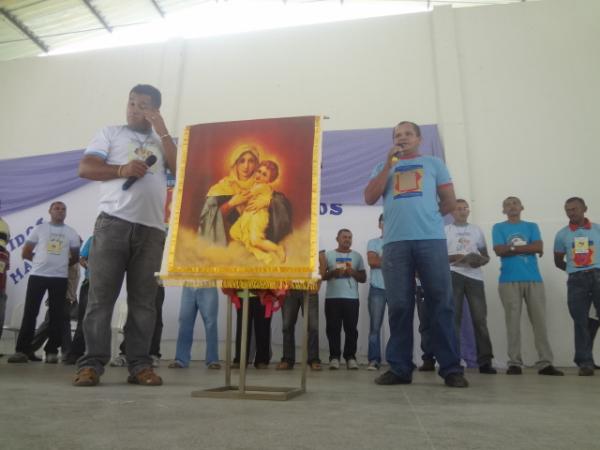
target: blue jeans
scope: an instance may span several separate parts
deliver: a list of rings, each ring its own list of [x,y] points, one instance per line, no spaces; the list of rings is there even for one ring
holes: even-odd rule
[[[370,319],[370,324],[368,342],[368,361],[371,362],[381,363],[381,328],[384,316],[386,304],[386,293],[384,289],[370,286],[368,297],[368,307]]]
[[[111,320],[115,303],[119,295],[125,275],[127,279],[127,298],[128,312],[127,325],[124,330],[126,343],[126,353],[130,375],[134,375],[151,366],[152,362],[149,352],[156,319],[155,299],[158,286],[154,274],[159,271],[166,233],[160,229],[126,221],[102,212],[96,220],[88,265],[90,277],[88,303],[83,323],[86,352],[77,362],[79,369],[92,368],[101,376],[104,371],[104,367],[111,357]]]
[[[431,343],[434,355],[440,367],[439,374],[443,378],[452,373],[462,373],[454,325],[454,313],[450,272],[447,253],[446,240],[431,240],[399,241],[386,244],[383,249],[383,261],[382,270],[388,298],[388,311],[390,330],[390,337],[386,350],[386,358],[392,371],[399,376],[410,377],[415,367],[413,360],[413,325],[415,302],[415,272],[418,272],[425,294],[426,309],[431,329]]]
[[[219,361],[218,352],[218,331],[217,327],[218,319],[218,296],[216,288],[194,288],[184,287],[182,292],[179,316],[179,329],[176,348],[176,353],[175,360],[181,363],[184,367],[188,367],[191,359],[191,348],[193,340],[193,334],[196,317],[199,311],[204,323],[206,339],[206,350],[205,361],[206,365]]]
[[[569,274],[567,283],[568,289],[568,305],[569,311],[574,323],[575,349],[575,355],[574,362],[580,367],[588,367],[593,368],[594,364],[592,350],[592,339],[590,332],[588,321],[590,308],[593,303],[596,310],[600,310],[600,269],[594,269],[596,270],[582,271]]]

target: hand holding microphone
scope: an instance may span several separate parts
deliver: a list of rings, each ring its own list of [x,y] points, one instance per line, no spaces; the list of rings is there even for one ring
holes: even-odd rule
[[[156,155],[151,155],[144,161],[134,160],[129,163],[125,166],[123,166],[130,170],[126,170],[131,174],[122,186],[122,190],[127,190],[140,178],[144,176],[147,171],[149,167],[156,163],[157,159]]]

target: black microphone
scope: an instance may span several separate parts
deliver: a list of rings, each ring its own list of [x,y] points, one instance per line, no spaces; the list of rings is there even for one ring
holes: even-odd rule
[[[130,176],[124,183],[122,187],[122,190],[128,190],[139,178],[134,176]],[[151,155],[143,162],[149,167],[153,165],[157,161],[157,157],[155,155]]]

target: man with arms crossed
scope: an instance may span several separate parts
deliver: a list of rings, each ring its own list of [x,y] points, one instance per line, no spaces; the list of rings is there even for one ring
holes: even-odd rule
[[[390,335],[386,351],[386,359],[390,365],[390,370],[378,377],[375,382],[382,385],[407,384],[412,383],[413,361],[413,322],[415,303],[415,275],[417,271],[425,293],[426,310],[431,324],[431,341],[433,352],[439,364],[439,374],[449,387],[467,387],[468,383],[463,375],[454,328],[454,315],[450,273],[442,216],[453,211],[455,207],[455,194],[449,173],[444,163],[438,158],[418,154],[421,141],[420,128],[412,122],[401,122],[393,129],[393,146],[389,151],[385,160],[374,168],[371,179],[365,190],[365,202],[372,205],[383,195],[385,225],[382,270],[387,294]]]
[[[579,367],[579,376],[594,376],[594,363],[592,351],[593,341],[590,330],[588,317],[592,303],[596,312],[600,309],[600,262],[597,256],[597,246],[600,242],[600,225],[591,222],[585,216],[587,207],[583,199],[578,197],[572,197],[566,201],[564,209],[569,219],[569,224],[558,232],[555,238],[554,249],[554,259],[556,267],[568,273],[568,308],[574,323],[575,349],[575,356],[574,361]]]
[[[79,166],[80,177],[102,182],[99,215],[96,221],[89,260],[90,282],[88,304],[83,326],[87,353],[78,361],[78,372],[72,383],[76,386],[93,386],[98,384],[111,352],[111,316],[125,276],[127,280],[128,321],[125,329],[126,351],[129,373],[128,383],[154,386],[162,384],[162,380],[153,370],[149,351],[156,318],[155,301],[157,284],[153,274],[159,270],[165,237],[164,224],[164,209],[166,197],[166,183],[165,166],[175,173],[176,163],[176,147],[160,114],[161,94],[155,87],[148,85],[137,85],[130,91],[127,106],[127,125],[104,127],[94,138],[87,148]],[[128,189],[123,189],[124,181],[131,177],[137,181]]]
[[[547,335],[545,313],[545,295],[543,282],[538,268],[537,255],[543,255],[543,244],[537,223],[521,221],[521,213],[524,209],[519,198],[510,196],[503,201],[503,212],[507,217],[507,221],[495,224],[492,230],[494,250],[497,256],[501,257],[501,271],[499,281],[499,293],[505,312],[508,346],[508,375],[521,375],[523,363],[521,353],[520,329],[522,304],[524,299],[534,333],[535,345],[539,356],[538,371],[540,375],[560,376],[564,374],[552,365],[553,355]]]

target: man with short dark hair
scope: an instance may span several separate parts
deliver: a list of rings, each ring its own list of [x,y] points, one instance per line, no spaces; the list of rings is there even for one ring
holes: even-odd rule
[[[126,111],[128,125],[104,127],[88,146],[80,163],[79,172],[81,177],[102,182],[99,215],[96,221],[89,259],[90,280],[88,304],[83,326],[86,352],[78,362],[78,372],[73,382],[75,386],[96,386],[111,355],[111,319],[114,306],[122,286],[123,279],[127,275],[127,293],[128,317],[125,329],[126,351],[129,372],[128,383],[152,386],[162,385],[162,380],[153,370],[149,350],[156,319],[155,301],[157,286],[154,273],[159,271],[165,238],[164,211],[166,196],[166,167],[175,173],[176,163],[176,147],[160,114],[161,94],[155,87],[148,85],[137,85],[130,91]],[[127,189],[124,181],[128,179],[136,182]]]
[[[507,221],[495,224],[492,230],[494,251],[501,259],[501,267],[498,290],[505,312],[508,346],[508,364],[507,375],[521,375],[523,363],[521,355],[520,327],[521,323],[521,312],[523,300],[526,304],[529,317],[534,333],[534,340],[539,358],[537,365],[539,375],[562,376],[563,372],[559,371],[552,365],[553,355],[547,335],[545,311],[545,293],[542,278],[538,268],[537,255],[543,255],[543,244],[539,228],[534,222],[521,221],[521,214],[524,208],[519,198],[512,196],[503,200],[503,212],[507,217]]]
[[[480,373],[487,374],[497,374],[496,369],[492,367],[493,352],[487,324],[487,309],[482,271],[481,267],[489,262],[489,258],[485,238],[481,229],[477,226],[467,222],[470,212],[469,205],[465,199],[458,199],[456,208],[452,213],[454,222],[445,226],[451,274],[455,314],[455,328],[459,345],[461,328],[463,304],[466,296],[472,321],[477,352],[477,361]]]
[[[556,234],[554,246],[554,259],[556,267],[568,273],[568,308],[574,324],[575,348],[574,362],[579,366],[579,376],[589,376],[594,375],[594,363],[592,351],[593,339],[590,333],[589,320],[589,314],[592,303],[596,311],[600,310],[600,262],[597,257],[598,245],[600,241],[600,225],[591,222],[585,216],[587,209],[584,200],[578,197],[572,197],[566,201],[564,208],[570,223]]]
[[[66,320],[65,310],[69,265],[76,263],[79,257],[79,246],[80,240],[76,231],[64,223],[67,209],[63,202],[57,201],[51,204],[49,209],[50,221],[42,223],[33,229],[22,249],[22,258],[33,262],[33,266],[28,281],[23,317],[16,345],[16,353],[9,357],[8,362],[13,363],[23,363],[34,360],[32,346],[36,322],[43,297],[48,292],[49,327],[48,336],[48,343],[45,348],[47,363],[58,363],[58,349],[61,345],[63,327]]]
[[[382,269],[387,293],[390,334],[385,357],[391,369],[374,381],[380,385],[407,384],[412,383],[413,361],[413,322],[415,303],[415,276],[418,272],[425,294],[426,311],[431,323],[432,349],[440,366],[439,373],[449,387],[467,387],[468,383],[463,374],[453,324],[454,316],[450,274],[442,215],[452,212],[455,206],[455,195],[451,179],[445,164],[439,159],[432,156],[420,155],[421,133],[417,124],[404,121],[395,126],[393,134],[393,146],[388,152],[386,159],[375,167],[364,193],[366,204],[373,204],[383,196],[385,225]]]
[[[330,370],[337,370],[340,366],[340,356],[344,357],[348,370],[358,370],[358,365],[356,359],[358,332],[357,328],[359,313],[359,300],[358,283],[366,282],[366,273],[362,256],[357,252],[351,249],[352,243],[352,232],[347,229],[339,229],[336,239],[338,245],[337,249],[325,252],[326,266],[322,279],[327,281],[325,309],[326,323],[326,329],[330,350]],[[341,332],[343,326],[345,337],[343,356],[341,348]]]

